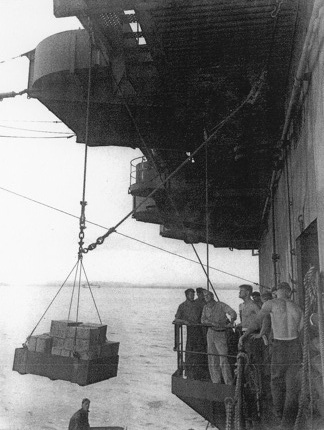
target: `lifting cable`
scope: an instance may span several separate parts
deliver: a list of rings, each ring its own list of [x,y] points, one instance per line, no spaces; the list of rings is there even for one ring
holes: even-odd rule
[[[292,213],[292,209],[293,201],[291,197],[290,180],[290,172],[288,158],[288,149],[286,148],[285,158],[286,174],[286,179],[287,201],[287,213],[288,217],[289,239],[290,256],[291,272],[291,276],[290,276],[293,286],[296,282],[294,274],[294,257],[295,253],[293,247],[293,232]],[[293,295],[294,297],[295,288],[293,288]]]
[[[205,213],[206,235],[206,252],[207,272],[207,290],[209,290],[209,206],[208,173],[208,147],[206,144],[205,149]],[[207,139],[208,135],[206,129],[204,129],[204,138]]]
[[[82,252],[84,240],[84,231],[86,227],[85,208],[87,204],[85,197],[86,186],[87,164],[88,149],[89,127],[90,107],[91,83],[92,67],[91,67],[93,51],[93,45],[91,37],[90,39],[88,83],[87,94],[87,108],[86,113],[85,136],[84,172],[83,177],[82,202],[80,202],[81,206],[81,212],[79,220],[80,231],[79,234],[79,243],[78,259],[64,282],[52,300],[30,335],[27,339],[31,336],[49,309],[70,276],[75,269],[75,273],[68,315],[68,320],[70,319],[72,306],[76,284],[78,284],[77,293],[76,322],[78,322],[79,315],[80,301],[81,277],[83,271],[96,309],[101,323],[101,319],[98,310],[82,261],[83,257],[83,252]]]
[[[277,263],[279,259],[279,256],[276,251],[277,250],[276,237],[276,227],[275,206],[275,197],[274,188],[272,188],[271,191],[271,197],[272,227],[272,257],[274,276],[274,283],[275,289],[277,288],[278,284],[278,276]]]
[[[81,280],[82,270],[86,278],[88,287],[92,296],[93,301],[98,314],[99,320],[101,323],[101,318],[93,295],[90,286],[83,264],[83,255],[84,233],[85,228],[86,230],[86,225],[85,208],[87,204],[85,199],[86,191],[87,167],[88,156],[89,138],[90,112],[91,95],[92,85],[92,61],[94,44],[93,33],[90,27],[89,48],[89,66],[87,90],[86,115],[85,126],[85,146],[84,159],[83,180],[82,197],[82,201],[80,201],[81,208],[81,212],[79,222],[80,231],[79,232],[79,236],[78,265],[79,269],[78,292],[77,303],[76,318],[76,322],[78,322],[80,300]],[[91,21],[89,17],[89,26],[91,26]]]

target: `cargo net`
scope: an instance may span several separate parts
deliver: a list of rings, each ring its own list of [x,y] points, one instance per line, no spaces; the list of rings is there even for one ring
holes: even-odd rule
[[[65,380],[82,386],[102,381],[117,376],[119,356],[119,342],[107,340],[107,325],[103,324],[98,312],[100,323],[78,322],[78,314],[80,294],[81,276],[79,276],[79,285],[77,297],[75,297],[75,286],[78,272],[85,271],[81,259],[75,266],[49,305],[22,347],[15,350],[13,369],[21,374],[31,374],[48,377],[53,380]],[[48,332],[36,335],[33,333],[66,283],[75,267],[76,271],[67,320],[52,320]],[[70,319],[73,298],[77,299],[76,322]],[[93,299],[94,299],[88,279],[86,277]]]

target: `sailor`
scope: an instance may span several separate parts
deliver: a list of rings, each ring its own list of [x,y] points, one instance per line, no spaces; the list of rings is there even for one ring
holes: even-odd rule
[[[201,379],[200,370],[201,359],[200,354],[195,354],[198,352],[205,352],[205,343],[200,320],[201,314],[201,308],[194,299],[195,293],[194,289],[190,288],[185,291],[186,300],[182,303],[179,306],[175,316],[174,324],[187,325],[186,351],[185,360],[185,370],[187,378],[192,379]]]
[[[277,298],[270,300],[263,304],[262,308],[255,321],[253,321],[238,342],[241,348],[247,336],[259,327],[262,320],[265,316],[270,314],[272,326],[273,334],[272,358],[271,363],[271,390],[275,416],[280,420],[281,429],[292,429],[298,412],[298,389],[296,389],[297,374],[300,368],[301,361],[302,357],[299,336],[303,326],[303,314],[301,308],[290,299],[291,293],[291,288],[288,283],[284,282],[279,284],[276,292]]]
[[[231,307],[224,303],[219,301],[215,302],[213,293],[208,291],[204,291],[204,296],[207,303],[203,310],[201,321],[203,325],[208,325],[207,340],[208,364],[211,379],[213,383],[221,383],[221,374],[226,385],[233,385],[233,378],[231,368],[227,358],[228,352],[226,333],[227,319],[227,314],[230,318],[230,323],[233,324],[237,317],[236,312]]]
[[[210,377],[208,367],[207,344],[207,328],[202,325],[201,329],[203,340],[203,350],[204,354],[199,355],[199,370],[198,379],[203,380],[210,380]],[[200,286],[196,290],[197,298],[195,302],[200,309],[199,321],[201,321],[201,316],[206,303],[204,295],[204,291],[208,291]]]
[[[262,302],[260,292],[256,291],[253,291],[251,295],[252,299],[259,307],[260,308],[261,308],[263,303]]]
[[[263,318],[260,332],[257,334],[253,334],[252,337],[255,338],[262,338],[264,342],[264,343],[267,347],[270,343],[272,339],[271,330],[271,319],[270,315],[268,315]],[[262,293],[261,298],[262,304],[263,304],[269,300],[272,300],[272,293],[269,291],[264,291],[266,292]]]
[[[198,305],[201,310],[201,315],[203,310],[203,309],[206,304],[205,298],[204,295],[204,291],[208,291],[203,288],[200,287],[196,288],[197,299],[195,301],[197,305]]]
[[[69,424],[68,430],[90,430],[90,427],[88,419],[90,400],[86,398],[85,397],[82,401],[81,408],[76,412],[74,414],[71,418]]]
[[[252,292],[253,290],[251,285],[245,284],[239,285],[239,296],[244,302],[239,305],[239,310],[240,318],[242,326],[242,331],[245,332],[247,328],[255,319],[260,309],[260,308],[255,302],[252,298]]]
[[[239,285],[239,297],[244,301],[239,306],[239,310],[242,329],[242,332],[245,333],[247,329],[255,320],[261,308],[253,301],[251,297],[253,289],[251,285],[245,284]],[[245,350],[248,355],[251,362],[254,363],[262,364],[263,360],[263,353],[262,340],[249,337],[245,343]],[[256,330],[261,329],[258,326]]]

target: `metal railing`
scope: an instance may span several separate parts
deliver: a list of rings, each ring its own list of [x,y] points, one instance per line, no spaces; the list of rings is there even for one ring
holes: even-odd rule
[[[207,340],[206,343],[206,352],[202,351],[186,351],[186,334],[187,329],[182,328],[184,327],[199,327],[207,331],[210,326],[202,324],[188,324],[173,322],[174,328],[174,345],[173,349],[177,354],[177,372],[178,376],[183,376],[186,369],[186,359],[189,356],[206,356],[204,357],[213,356],[222,356],[221,354],[207,353]],[[232,360],[236,361],[237,355],[226,354],[226,357]],[[226,331],[226,329],[218,331]]]

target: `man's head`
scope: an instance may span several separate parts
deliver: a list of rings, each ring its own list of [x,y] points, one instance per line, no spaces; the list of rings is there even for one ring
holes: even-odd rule
[[[203,294],[206,302],[208,303],[214,300],[214,294],[212,292],[205,290],[204,290]]]
[[[194,301],[194,297],[195,293],[194,289],[190,288],[186,290],[185,289],[185,293],[187,300],[192,301]]]
[[[261,304],[261,297],[260,292],[256,291],[252,292],[251,296],[255,302],[259,304],[260,302]]]
[[[290,285],[286,282],[280,282],[278,286],[276,291],[275,291],[278,298],[284,298],[282,297],[289,298],[291,295],[292,291]]]
[[[199,287],[197,288],[196,289],[196,293],[198,298],[203,299],[204,299],[204,291],[207,291],[203,288]]]
[[[82,401],[82,409],[88,412],[89,412],[90,400],[88,398],[84,398]]]
[[[239,298],[243,299],[243,300],[247,298],[251,297],[251,295],[253,290],[251,285],[245,284],[243,284],[239,286]]]

